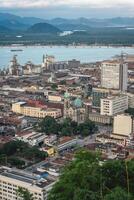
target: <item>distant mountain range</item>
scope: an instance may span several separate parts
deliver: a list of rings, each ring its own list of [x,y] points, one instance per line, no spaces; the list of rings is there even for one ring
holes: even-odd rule
[[[11,30],[1,25],[0,26],[0,33],[7,33],[11,32]]]
[[[61,33],[61,30],[50,24],[46,23],[37,23],[33,25],[29,28],[28,28],[27,32],[30,33],[39,33],[37,34],[41,33],[43,33],[50,34],[48,33],[54,34]]]
[[[65,31],[82,30],[89,30],[94,27],[94,28],[111,27],[134,27],[134,18],[130,18],[124,17],[126,18],[117,17],[119,18],[103,19],[93,19],[83,18],[73,19],[57,18],[49,20],[33,17],[22,17],[14,15],[7,13],[0,13],[0,33],[3,32],[26,31],[36,33],[42,32],[47,34],[50,30],[50,33],[57,33],[61,31]]]

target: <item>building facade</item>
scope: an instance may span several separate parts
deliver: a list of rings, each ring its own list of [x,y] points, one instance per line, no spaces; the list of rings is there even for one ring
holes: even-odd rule
[[[106,98],[108,95],[113,94],[119,94],[120,91],[119,90],[115,90],[103,88],[99,87],[101,88],[95,88],[95,86],[92,90],[92,106],[96,108],[100,108],[101,99],[104,98]]]
[[[58,118],[62,116],[62,112],[61,109],[51,108],[35,107],[27,105],[27,103],[25,102],[16,102],[18,103],[13,103],[12,106],[12,111],[19,114],[26,116],[38,118],[45,118],[46,116],[50,116],[54,118]]]
[[[133,135],[134,131],[134,122],[133,117],[127,114],[120,114],[122,115],[118,115],[114,117],[113,130],[113,134],[121,136],[125,136],[129,137]]]
[[[108,88],[117,89],[121,91],[125,91],[127,90],[128,74],[128,66],[126,62],[113,60],[111,61],[106,61],[102,62],[101,67],[101,86],[105,88]]]
[[[134,94],[131,93],[127,93],[128,99],[128,107],[130,108],[134,108]]]
[[[46,200],[47,196],[47,192],[51,189],[54,182],[53,180],[44,179],[34,174],[27,173],[23,171],[20,170],[1,167],[0,172],[0,199],[3,200],[14,200],[18,199],[19,200],[23,200],[20,196],[19,198],[17,191],[19,188],[28,189],[31,195],[32,194],[34,199],[39,200]]]
[[[128,99],[127,95],[120,95],[116,96],[109,96],[106,98],[101,99],[101,115],[104,115],[113,116],[117,114],[121,113],[128,109]]]
[[[71,101],[70,96],[67,91],[64,96],[64,118],[71,118],[72,120],[78,122],[76,123],[81,123],[85,121],[86,114],[86,110],[83,106],[83,104],[80,98],[76,98],[75,101]]]

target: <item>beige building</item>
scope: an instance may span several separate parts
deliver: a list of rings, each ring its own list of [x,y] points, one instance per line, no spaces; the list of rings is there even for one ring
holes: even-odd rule
[[[122,115],[118,115],[114,117],[113,130],[113,134],[115,134],[121,136],[126,136],[128,137],[132,135],[134,130],[133,127],[134,129],[134,121],[132,117],[133,116],[131,116],[127,114],[120,114]]]
[[[127,64],[121,61],[113,60],[109,60],[111,61],[106,61],[102,62],[101,67],[101,86],[105,88],[107,88],[118,89],[122,91],[126,91],[127,90],[128,74],[128,68]]]
[[[22,198],[18,197],[17,191],[19,187],[20,188],[28,189],[28,190],[32,195],[33,193],[33,198],[37,200],[46,200],[47,194],[47,193],[52,187],[55,182],[52,178],[52,180],[47,178],[47,179],[39,177],[37,174],[33,174],[27,173],[26,172],[15,169],[12,169],[4,167],[2,168],[1,166],[0,171],[0,199],[3,200],[14,200],[19,199],[17,200],[22,200]]]
[[[62,97],[59,95],[53,94],[49,94],[48,96],[48,100],[54,102],[61,102],[62,101]]]
[[[89,120],[90,120],[96,123],[105,124],[111,124],[112,122],[112,117],[104,115],[100,115],[100,113],[89,113]]]
[[[104,115],[113,116],[117,114],[121,113],[128,109],[128,99],[127,95],[120,95],[116,96],[109,96],[106,98],[101,99],[101,115]]]
[[[13,103],[12,106],[12,111],[16,113],[21,114],[25,116],[40,118],[45,118],[46,116],[50,116],[54,118],[58,118],[62,116],[62,112],[61,109],[49,108],[33,107],[26,104],[28,103],[24,102],[16,102],[18,103]]]

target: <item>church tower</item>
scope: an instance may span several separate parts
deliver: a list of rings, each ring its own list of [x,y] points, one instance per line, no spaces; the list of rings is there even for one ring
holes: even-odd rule
[[[67,118],[68,116],[68,109],[69,109],[71,105],[70,104],[70,96],[68,92],[66,91],[64,95],[64,118]]]

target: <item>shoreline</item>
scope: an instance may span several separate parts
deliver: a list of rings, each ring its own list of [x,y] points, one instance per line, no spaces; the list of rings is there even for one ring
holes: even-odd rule
[[[71,45],[73,44],[67,45],[61,45],[63,44],[59,45],[43,45],[35,44],[31,45],[19,44],[13,44],[9,45],[0,45],[0,48],[18,48],[16,47],[20,48],[21,46],[21,48],[36,47],[43,47],[41,48],[48,47],[52,48],[56,47],[60,47],[73,48],[90,48],[88,47],[93,48],[134,48],[134,45],[83,45],[85,44],[77,45]]]

